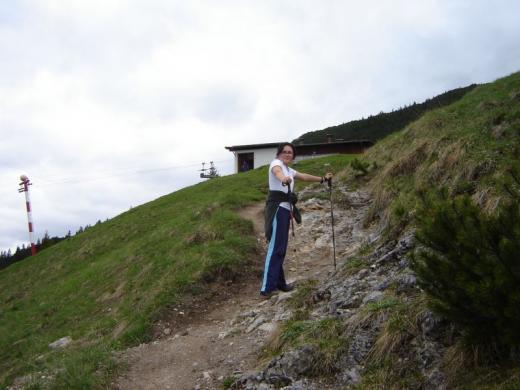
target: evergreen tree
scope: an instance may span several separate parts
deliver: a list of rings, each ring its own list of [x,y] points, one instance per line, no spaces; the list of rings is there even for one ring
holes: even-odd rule
[[[485,215],[472,201],[467,195],[451,199],[445,194],[438,199],[425,201],[424,205],[418,214],[417,240],[423,245],[416,249],[411,265],[417,274],[420,285],[433,299],[433,309],[460,327],[470,341],[493,347],[500,354],[520,345],[520,212],[517,200],[501,206],[496,215]]]

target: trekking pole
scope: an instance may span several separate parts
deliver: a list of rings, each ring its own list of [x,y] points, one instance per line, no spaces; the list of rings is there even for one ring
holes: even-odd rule
[[[328,178],[330,179],[326,179],[328,183],[329,193],[330,204],[331,216],[332,234],[333,250],[333,254],[334,268],[336,271],[336,251],[335,242],[334,221],[333,209],[332,194],[332,178]]]
[[[295,237],[294,229],[293,214],[293,206],[291,202],[289,202],[290,208],[290,222],[292,230],[292,236]],[[288,193],[287,193],[290,200],[291,192],[291,188],[290,184],[286,184],[282,183],[282,186],[288,186]]]

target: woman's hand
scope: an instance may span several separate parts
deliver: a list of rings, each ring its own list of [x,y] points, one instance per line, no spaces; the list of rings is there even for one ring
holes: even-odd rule
[[[290,185],[288,184],[292,183],[292,178],[289,176],[284,176],[282,180],[281,179],[282,185]]]

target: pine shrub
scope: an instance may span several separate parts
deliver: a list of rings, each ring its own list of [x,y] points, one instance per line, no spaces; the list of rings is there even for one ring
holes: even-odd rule
[[[423,199],[424,205],[417,214],[418,222],[417,239],[420,244],[415,251],[412,260],[412,266],[417,274],[420,285],[432,299],[433,309],[459,327],[470,342],[493,348],[500,356],[519,347],[520,343],[520,218],[518,199],[503,205],[492,215],[487,215],[466,195],[450,199],[445,191],[441,197]]]
[[[354,158],[351,162],[350,164],[352,168],[356,171],[360,172],[361,175],[364,175],[368,173],[368,169],[370,164],[367,162],[362,161],[357,158]]]

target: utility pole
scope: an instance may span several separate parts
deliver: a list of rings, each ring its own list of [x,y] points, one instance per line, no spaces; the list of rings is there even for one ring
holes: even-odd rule
[[[34,242],[33,231],[33,224],[32,219],[30,199],[29,192],[29,186],[32,184],[29,179],[26,175],[21,175],[20,178],[21,182],[19,183],[20,187],[17,192],[24,192],[26,200],[26,206],[28,219],[29,235],[31,246],[31,254],[34,256],[36,253],[36,246]]]

